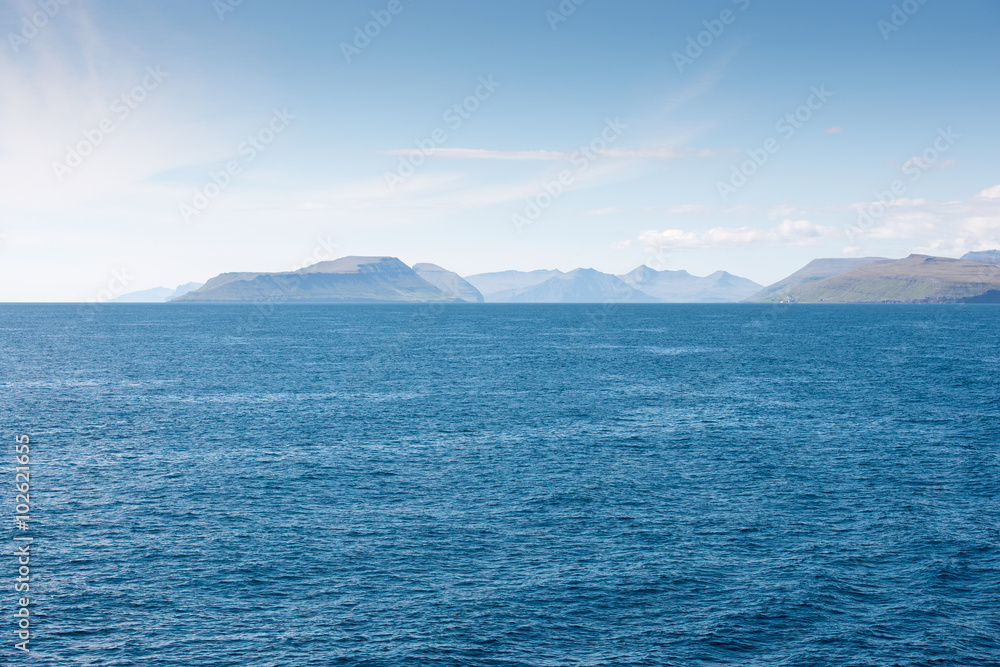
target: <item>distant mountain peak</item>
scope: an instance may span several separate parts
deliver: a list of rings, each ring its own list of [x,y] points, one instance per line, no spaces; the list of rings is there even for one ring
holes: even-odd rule
[[[446,294],[454,296],[471,303],[484,303],[484,297],[474,286],[457,274],[435,264],[427,263],[417,263],[412,268],[419,276],[439,289]]]
[[[1000,264],[1000,250],[994,249],[989,250],[970,252],[965,254],[961,259],[986,264]]]
[[[687,270],[656,270],[651,268],[647,265],[642,265],[626,275],[633,280],[648,280],[655,279],[659,276],[672,276],[680,278],[695,278]]]
[[[635,269],[627,275],[636,278],[647,278],[656,276],[659,272],[644,264]]]
[[[475,287],[483,296],[487,302],[508,302],[526,290],[530,289],[556,276],[564,275],[562,271],[554,270],[516,271],[512,270],[466,276],[465,280]]]
[[[620,277],[625,283],[653,297],[660,302],[687,303],[718,303],[743,301],[760,290],[761,286],[754,282],[719,270],[704,278],[695,276],[684,270],[671,270],[657,271],[643,264],[631,272]]]
[[[113,302],[120,303],[164,303],[178,297],[198,289],[202,287],[202,283],[193,282],[189,282],[174,289],[159,287],[151,289],[127,293],[113,300]]]
[[[557,273],[543,282],[523,290],[511,296],[508,301],[518,303],[652,303],[656,299],[632,287],[616,276],[603,273],[592,268],[578,268],[566,273]]]

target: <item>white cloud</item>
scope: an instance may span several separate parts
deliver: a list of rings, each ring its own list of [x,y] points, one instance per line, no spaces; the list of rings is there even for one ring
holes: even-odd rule
[[[841,231],[833,227],[817,225],[807,220],[792,220],[788,219],[771,229],[757,229],[749,227],[729,228],[715,228],[700,232],[671,229],[660,231],[645,231],[639,234],[639,241],[648,249],[713,248],[761,243],[776,245],[815,245],[827,239],[842,235]]]
[[[991,188],[986,189],[979,193],[978,197],[984,199],[1000,199],[1000,184]]]
[[[836,229],[829,227],[824,227],[814,224],[807,220],[784,220],[778,227],[771,231],[777,239],[794,243],[800,243],[806,240],[832,236],[836,234]]]
[[[880,209],[878,202],[863,202],[852,204],[849,209],[859,222],[852,231],[858,243],[851,244],[855,246],[866,240],[903,243],[910,251],[931,254],[960,255],[968,251],[1000,248],[1000,185],[983,190],[965,201],[935,202],[922,199],[898,199]],[[873,212],[871,224],[860,224],[865,211]]]

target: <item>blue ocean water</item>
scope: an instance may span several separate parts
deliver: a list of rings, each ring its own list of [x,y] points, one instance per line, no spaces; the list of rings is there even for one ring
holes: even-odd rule
[[[0,561],[0,650],[12,665],[262,666],[267,665],[956,665],[1000,665],[1000,308],[985,306],[132,306],[0,305],[0,375],[4,479],[13,480],[15,434],[31,433],[32,637],[29,655],[14,650],[15,559]],[[14,489],[5,481],[0,500],[7,554],[13,539]]]

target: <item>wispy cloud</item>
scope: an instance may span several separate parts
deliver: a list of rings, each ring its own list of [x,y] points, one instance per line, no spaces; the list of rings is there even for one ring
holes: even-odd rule
[[[30,42],[17,57],[0,49],[0,87],[4,92],[4,104],[0,106],[0,179],[5,185],[3,207],[38,212],[85,213],[86,207],[111,202],[118,210],[128,202],[142,208],[151,190],[147,179],[192,165],[209,163],[232,156],[237,141],[225,141],[219,127],[232,124],[232,118],[214,122],[189,122],[194,114],[183,82],[161,63],[112,57],[116,48],[127,50],[125,45],[108,46],[111,40],[95,28],[87,6],[67,5],[39,37]]]
[[[434,156],[442,158],[476,160],[529,161],[542,161],[569,162],[582,156],[581,151],[573,152],[542,150],[501,151],[497,150],[462,148],[440,148],[432,152]],[[642,148],[616,148],[591,152],[598,157],[623,160],[672,160],[682,158],[705,158],[729,152],[685,147],[657,146]],[[415,149],[393,149],[380,152],[387,155],[408,155]]]

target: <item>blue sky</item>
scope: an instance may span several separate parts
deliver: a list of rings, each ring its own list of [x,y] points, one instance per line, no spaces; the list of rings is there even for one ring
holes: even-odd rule
[[[434,262],[465,275],[495,270],[590,267],[621,274],[641,264],[705,275],[719,268],[769,284],[817,257],[928,253],[954,256],[1000,245],[1000,135],[996,128],[1000,97],[1000,5],[989,0],[812,3],[753,0],[700,2],[509,0],[502,2],[398,0],[281,3],[263,0],[185,0],[159,1],[9,0],[0,7],[0,266],[0,301],[95,300],[108,294],[206,279],[226,270],[280,271],[347,254],[395,255],[407,263]]]

